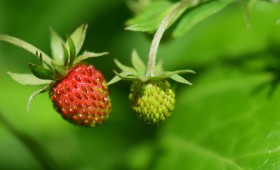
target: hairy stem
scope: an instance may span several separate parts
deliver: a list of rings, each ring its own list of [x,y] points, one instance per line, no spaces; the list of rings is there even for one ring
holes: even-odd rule
[[[147,69],[146,76],[154,76],[154,70],[156,58],[157,51],[162,37],[165,31],[169,25],[173,20],[176,16],[178,11],[182,9],[187,7],[192,4],[196,4],[198,0],[181,0],[181,1],[177,3],[174,7],[165,17],[160,24],[153,38],[150,49],[148,61],[147,65]]]

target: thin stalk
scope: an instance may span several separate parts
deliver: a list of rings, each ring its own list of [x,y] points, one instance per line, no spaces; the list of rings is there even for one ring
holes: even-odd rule
[[[154,76],[154,72],[156,57],[157,52],[159,45],[160,42],[165,31],[169,25],[176,16],[177,12],[178,11],[184,8],[190,4],[192,3],[196,3],[197,0],[181,0],[181,1],[177,3],[175,7],[167,14],[160,24],[153,38],[150,49],[147,66],[146,76],[150,77]]]

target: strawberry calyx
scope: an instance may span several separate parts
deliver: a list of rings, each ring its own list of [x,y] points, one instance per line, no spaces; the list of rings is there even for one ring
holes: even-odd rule
[[[188,85],[192,85],[192,83],[181,76],[178,74],[195,73],[194,71],[189,69],[172,71],[164,71],[162,66],[163,62],[158,62],[155,66],[154,74],[153,75],[147,74],[146,66],[139,56],[136,50],[133,50],[131,59],[133,67],[127,66],[123,64],[116,59],[114,61],[117,66],[121,69],[121,72],[119,73],[115,71],[114,71],[116,75],[108,82],[108,86],[109,85],[113,84],[121,80],[127,80],[131,81],[138,80],[142,82],[146,82],[150,80],[162,80],[169,79],[169,78],[179,83],[187,84]]]
[[[76,66],[81,64],[85,60],[89,58],[93,58],[101,56],[108,54],[108,52],[97,53],[86,51],[80,54],[81,49],[84,42],[88,25],[87,24],[83,24],[74,31],[71,35],[67,37],[65,42],[51,27],[50,32],[50,42],[52,57],[49,56],[42,51],[36,47],[22,40],[12,36],[3,34],[0,34],[0,41],[4,41],[10,43],[14,45],[22,48],[31,53],[38,58],[40,64],[29,63],[29,67],[32,73],[33,74],[26,74],[7,72],[15,81],[23,85],[45,85],[44,87],[32,93],[30,97],[28,102],[27,109],[29,111],[30,104],[33,98],[38,94],[49,91],[53,85],[57,82],[61,80]]]
[[[163,121],[171,115],[174,109],[175,105],[175,93],[170,84],[166,79],[171,79],[177,82],[189,85],[193,84],[178,74],[192,73],[196,73],[192,70],[186,69],[187,70],[164,71],[162,67],[162,62],[160,62],[153,67],[152,75],[147,63],[147,68],[135,50],[133,50],[131,59],[133,67],[127,66],[115,59],[116,65],[123,71],[119,73],[115,71],[116,76],[108,82],[108,85],[115,83],[121,80],[128,80],[133,82],[130,87],[129,100],[130,105],[133,111],[136,112],[138,117],[143,120],[147,123],[151,125],[157,125]]]

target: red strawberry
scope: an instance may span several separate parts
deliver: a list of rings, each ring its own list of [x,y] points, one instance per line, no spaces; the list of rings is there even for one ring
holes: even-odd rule
[[[64,43],[61,39],[52,29],[51,32],[51,44],[53,59],[50,58],[44,53],[35,47],[17,38],[6,35],[0,35],[0,40],[6,41],[18,46],[22,47],[29,51],[34,53],[40,60],[40,65],[33,64],[29,64],[31,70],[33,74],[21,74],[9,73],[13,79],[22,84],[36,85],[47,84],[45,87],[33,93],[29,99],[28,110],[30,103],[34,96],[45,91],[49,91],[50,97],[56,110],[61,114],[63,118],[74,124],[92,127],[103,123],[109,117],[111,110],[110,98],[106,80],[104,78],[101,72],[97,70],[91,65],[85,65],[82,61],[88,58],[101,56],[107,53],[101,53],[85,52],[77,57],[77,55],[81,48],[86,34],[87,25],[81,25]]]
[[[107,84],[100,71],[96,70],[93,66],[79,65],[71,70],[65,78],[61,81],[57,82],[53,87],[50,93],[51,100],[53,101],[54,105],[58,112],[62,113],[63,117],[71,122],[81,125],[85,125],[94,126],[97,124],[102,124],[109,116],[111,110],[109,94]]]

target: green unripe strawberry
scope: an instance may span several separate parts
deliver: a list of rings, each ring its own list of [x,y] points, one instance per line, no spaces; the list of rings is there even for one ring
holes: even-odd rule
[[[116,65],[123,71],[120,73],[116,73],[116,76],[107,84],[112,84],[121,80],[128,80],[132,81],[129,97],[129,102],[131,106],[133,111],[137,113],[138,117],[142,119],[149,124],[157,124],[165,120],[171,115],[174,109],[175,105],[175,94],[167,80],[170,78],[177,82],[186,84],[191,85],[191,83],[179,75],[177,74],[188,73],[194,73],[194,71],[190,70],[167,71],[163,71],[160,62],[155,68],[155,74],[153,75],[146,74],[146,67],[136,52],[137,51],[133,51],[132,56],[132,61],[133,67],[126,66],[116,60],[115,61]]]
[[[160,122],[165,120],[166,118],[170,116],[174,108],[175,102],[175,95],[174,91],[170,88],[170,83],[166,80],[150,80],[146,82],[137,81],[133,81],[131,85],[131,87],[129,96],[129,100],[133,110],[138,114],[138,117],[142,119],[149,124],[156,124]]]
[[[49,91],[51,101],[52,101],[55,108],[62,117],[73,124],[90,127],[101,124],[106,121],[110,114],[111,110],[110,98],[107,83],[101,72],[95,69],[92,65],[88,65],[83,62],[85,59],[95,57],[101,56],[108,53],[95,53],[86,51],[79,55],[82,46],[86,35],[87,25],[83,25],[78,28],[67,38],[66,42],[61,39],[56,32],[51,29],[51,42],[52,58],[51,58],[40,50],[28,43],[14,37],[7,35],[0,35],[0,40],[8,42],[20,47],[34,54],[39,58],[39,64],[29,64],[30,69],[33,74],[23,74],[9,73],[13,79],[22,84],[27,85],[45,85],[45,86],[32,94],[29,100],[27,108],[28,110],[33,97],[40,93]]]

